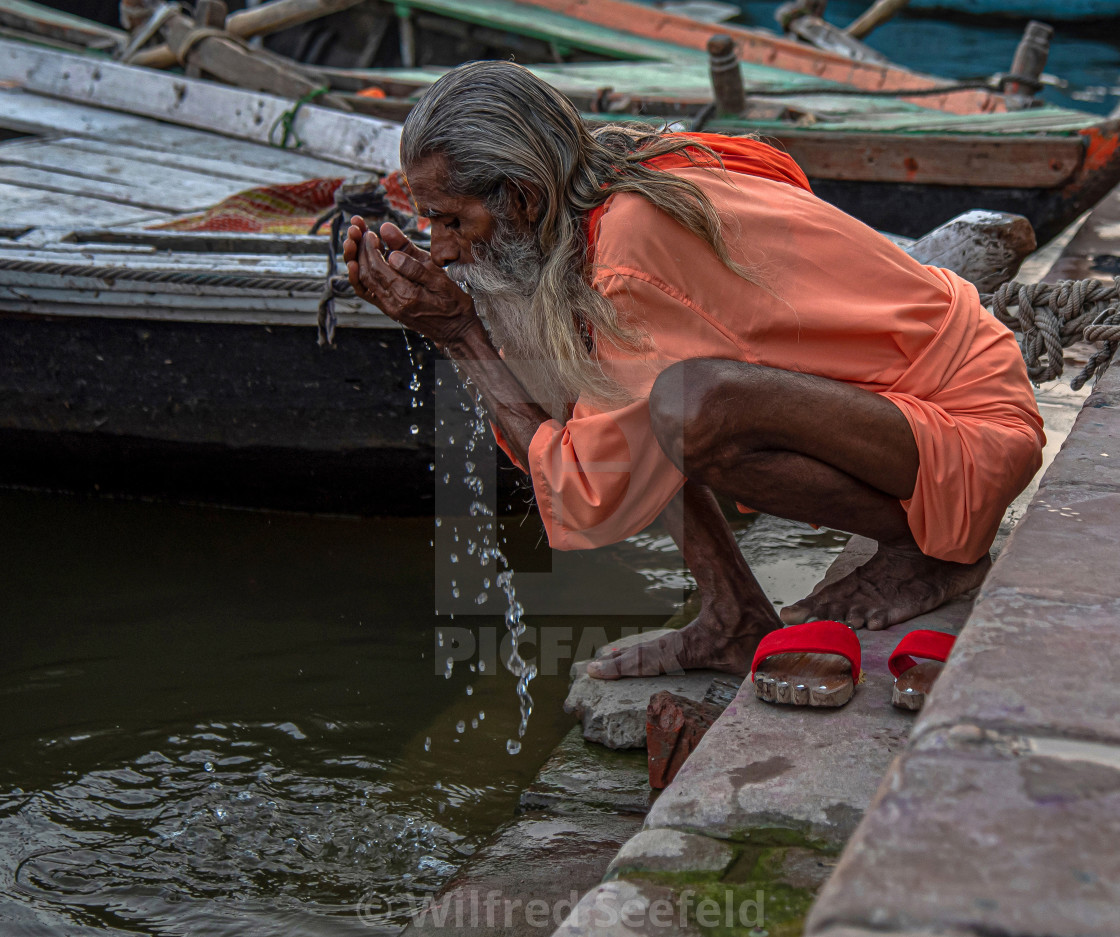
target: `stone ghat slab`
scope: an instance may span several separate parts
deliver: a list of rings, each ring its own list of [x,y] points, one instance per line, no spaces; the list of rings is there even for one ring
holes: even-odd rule
[[[948,933],[987,935],[1114,937],[1120,930],[1120,752],[1112,746],[1056,743],[1050,739],[1005,735],[963,726],[928,738],[893,765],[872,808],[810,914],[806,931],[814,937],[838,937],[854,927],[879,934]]]
[[[1091,937],[1120,934],[1120,730],[1115,723],[1120,704],[1113,665],[1120,650],[1120,566],[1117,562],[1117,532],[1120,528],[1120,476],[1112,462],[1120,443],[1120,365],[1116,359],[1092,395],[982,589],[971,618],[912,733],[909,745],[890,771],[808,919],[810,937],[938,933],[1022,937]]]
[[[548,934],[563,922],[585,893],[599,882],[609,861],[640,826],[640,816],[583,810],[569,815],[548,811],[528,813],[510,822],[449,882],[430,906],[418,909],[402,934],[406,937],[454,933],[458,937],[485,937],[497,933],[512,937]]]
[[[882,632],[859,631],[864,679],[847,705],[835,710],[769,704],[758,699],[747,682],[650,810],[645,827],[697,831],[722,839],[739,840],[784,835],[821,847],[838,850],[855,829],[892,758],[902,749],[915,717],[890,705],[893,679],[887,668],[887,657],[904,634],[920,628],[959,632],[970,605],[964,600]]]
[[[645,753],[634,751],[615,751],[584,741],[580,726],[575,726],[566,736],[521,796],[519,805],[524,809],[552,809],[564,811],[587,807],[612,810],[643,815],[648,811],[651,798]]]
[[[586,672],[587,661],[574,663],[572,668],[573,682],[564,705],[564,710],[580,718],[584,738],[613,749],[645,748],[646,717],[650,696],[665,690],[699,703],[715,679],[728,679],[729,675],[717,671],[699,670],[653,677],[640,677],[604,680],[589,677]],[[602,648],[596,656],[601,657],[613,650],[656,639],[671,629],[662,629],[625,637]]]

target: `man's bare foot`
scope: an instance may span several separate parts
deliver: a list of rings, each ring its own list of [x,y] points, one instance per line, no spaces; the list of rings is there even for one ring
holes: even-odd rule
[[[872,558],[843,578],[820,589],[804,599],[781,610],[780,617],[785,624],[798,624],[813,620],[838,620],[854,628],[866,627],[871,630],[880,630],[932,610],[979,585],[987,574],[992,562],[986,555],[973,564],[962,564],[936,559],[914,551],[892,549],[881,546]]]
[[[718,633],[705,620],[702,612],[700,617],[682,628],[657,638],[614,651],[588,665],[588,676],[600,679],[618,679],[622,677],[651,676],[668,673],[677,674],[689,669],[711,669],[741,675],[748,673],[757,644],[767,631],[763,630],[731,634]]]

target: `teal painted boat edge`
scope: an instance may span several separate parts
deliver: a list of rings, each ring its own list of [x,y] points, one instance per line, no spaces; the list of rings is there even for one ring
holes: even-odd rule
[[[1120,0],[910,0],[907,8],[911,11],[931,12],[981,16],[1062,21],[1077,21],[1100,20],[1120,17]]]

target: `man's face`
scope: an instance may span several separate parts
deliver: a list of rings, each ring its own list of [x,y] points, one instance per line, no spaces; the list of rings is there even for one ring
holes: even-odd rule
[[[481,199],[450,195],[443,186],[448,175],[445,158],[438,156],[424,158],[407,170],[407,180],[419,214],[431,221],[431,252],[434,262],[444,267],[452,263],[472,264],[475,260],[473,250],[475,245],[490,243],[497,221]]]
[[[513,204],[509,215],[495,215],[481,199],[451,195],[444,189],[442,180],[447,176],[444,158],[434,157],[422,161],[408,171],[408,180],[419,213],[432,221],[432,258],[455,280],[469,286],[477,299],[483,294],[505,293],[528,297],[535,291],[541,277],[542,259],[528,212],[523,204]]]

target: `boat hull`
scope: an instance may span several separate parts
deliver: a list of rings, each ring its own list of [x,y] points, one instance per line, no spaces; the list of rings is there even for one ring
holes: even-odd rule
[[[71,316],[0,315],[0,484],[59,490],[158,497],[252,507],[353,514],[407,514],[432,510],[433,490],[432,351],[414,346],[425,381],[417,398],[428,406],[413,409],[405,334],[401,330],[353,328],[340,333],[337,348],[318,348],[313,326],[266,326],[224,323],[152,321],[139,312],[135,319]]]

